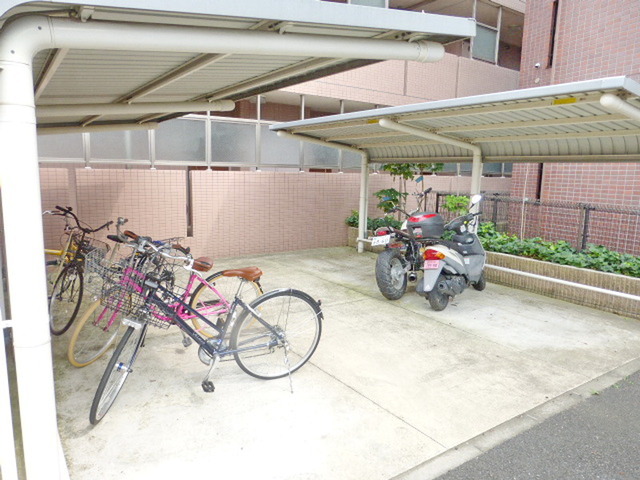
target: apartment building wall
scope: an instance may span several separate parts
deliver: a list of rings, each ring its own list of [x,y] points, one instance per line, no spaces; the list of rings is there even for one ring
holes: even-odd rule
[[[286,88],[287,92],[372,103],[388,106],[400,105],[517,89],[518,83],[518,71],[447,53],[441,61],[434,63],[426,63],[398,61],[388,61],[379,63]]]
[[[640,81],[640,10],[637,0],[597,0],[581,1],[559,0],[556,24],[555,45],[551,51],[552,27],[554,0],[528,0],[525,17],[520,83],[523,88],[612,76],[625,75]],[[514,165],[512,191],[513,196],[540,197],[541,200],[612,204],[624,206],[640,206],[640,164],[609,164],[545,164],[541,171],[538,165]],[[553,52],[551,65],[548,63]]]

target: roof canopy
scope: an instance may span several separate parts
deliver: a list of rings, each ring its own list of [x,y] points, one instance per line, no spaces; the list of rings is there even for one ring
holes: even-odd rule
[[[367,153],[370,162],[470,162],[474,151],[480,148],[483,162],[539,162],[640,161],[640,84],[626,77],[614,77],[603,79],[571,83],[373,110],[275,125],[271,129],[296,134],[300,138],[342,148],[355,148]]]
[[[159,121],[190,112],[231,109],[234,101],[278,88],[390,58],[436,61],[444,43],[475,35],[475,22],[469,19],[310,0],[220,0],[213,1],[185,0],[178,2],[165,0],[87,1],[80,4],[66,1],[21,3],[12,0],[0,2],[0,23],[4,23],[3,36],[16,23],[30,15],[47,16],[57,48],[48,47],[35,55],[33,71],[39,127],[145,123]],[[66,44],[56,31],[80,30],[89,40]]]

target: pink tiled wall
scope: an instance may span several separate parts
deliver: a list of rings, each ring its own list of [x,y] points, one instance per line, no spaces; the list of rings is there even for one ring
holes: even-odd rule
[[[70,206],[75,209],[75,201],[70,194],[68,170],[63,168],[47,168],[45,169],[40,169],[42,211],[53,210],[56,205],[66,207]],[[62,248],[66,241],[62,234],[64,226],[64,222],[60,217],[48,215],[43,215],[43,223],[45,244],[48,248],[55,249]]]
[[[360,175],[356,173],[312,173],[192,171],[193,236],[185,239],[184,243],[192,247],[194,254],[221,257],[345,245],[347,237],[345,219],[353,210],[358,208]],[[121,216],[129,218],[128,228],[137,233],[154,237],[186,236],[187,223],[186,204],[186,172],[177,170],[67,169],[41,168],[42,191],[47,193],[48,202],[54,204],[77,193],[78,215],[93,227]],[[410,191],[432,186],[434,190],[466,194],[470,186],[470,177],[425,176],[425,184],[409,184]],[[371,192],[397,185],[388,174],[369,175]],[[494,191],[508,191],[510,180],[506,178],[484,178],[483,189]],[[68,171],[68,176],[75,176],[77,192],[55,187],[63,182]],[[375,207],[378,201],[372,194],[369,200],[370,217],[382,215]],[[60,229],[51,229],[56,234]]]
[[[518,72],[513,70],[466,58],[451,54],[445,54],[443,60],[433,63],[424,63],[397,61],[387,61],[286,88],[285,91],[387,105],[400,105],[515,89],[518,85]]]

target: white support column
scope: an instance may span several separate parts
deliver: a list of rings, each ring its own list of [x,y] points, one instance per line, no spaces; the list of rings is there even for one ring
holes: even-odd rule
[[[367,154],[363,152],[362,154],[361,167],[361,181],[360,188],[359,211],[359,224],[358,228],[357,251],[359,253],[364,253],[364,241],[367,237],[368,196],[369,186],[369,159]]]
[[[68,478],[65,462],[60,452],[56,418],[55,398],[44,264],[40,185],[38,164],[34,91],[30,59],[17,56],[15,60],[0,60],[0,189],[2,201],[10,310],[8,317],[12,322],[21,423],[27,478],[31,480]]]

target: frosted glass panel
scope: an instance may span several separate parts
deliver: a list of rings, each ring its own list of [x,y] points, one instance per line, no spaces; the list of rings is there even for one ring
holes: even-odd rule
[[[148,131],[130,131],[99,132],[91,133],[90,137],[91,151],[91,158],[98,159],[149,160],[148,141]]]
[[[307,143],[304,146],[304,160],[305,166],[334,167],[338,166],[338,149],[315,144]]]
[[[502,164],[500,163],[487,163],[483,164],[483,174],[491,174],[495,175],[497,174],[501,174],[502,170]]]
[[[53,135],[41,135],[37,137],[38,151],[39,157],[49,157],[69,159],[84,159],[83,145],[82,138],[82,134],[74,133],[75,134]]]
[[[261,143],[261,163],[265,165],[288,165],[299,166],[299,141],[280,137],[274,132],[269,130],[268,126],[262,126]]]
[[[343,169],[355,169],[360,170],[362,160],[362,156],[356,153],[347,151],[343,151],[343,159],[342,163],[343,165]]]
[[[237,163],[255,163],[256,133],[256,126],[252,124],[226,123],[216,122],[212,122],[211,136],[212,142],[212,162]]]
[[[156,158],[159,160],[180,161],[197,162],[205,162],[205,148],[206,126],[204,121],[179,119],[160,123],[155,135],[156,139]]]
[[[496,43],[497,31],[479,24],[477,24],[476,36],[473,41],[473,49],[472,54],[473,58],[487,61],[495,64],[496,56]]]

